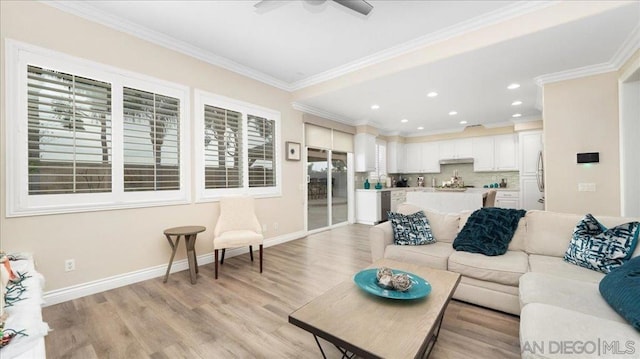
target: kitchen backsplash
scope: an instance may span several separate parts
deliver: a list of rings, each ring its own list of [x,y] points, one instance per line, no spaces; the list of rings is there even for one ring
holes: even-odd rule
[[[461,177],[465,185],[479,187],[493,183],[500,183],[503,177],[507,183],[507,189],[519,189],[519,171],[489,172],[473,172],[473,164],[452,164],[450,165],[440,165],[441,172],[424,174],[425,186],[431,186],[432,178],[436,177],[436,183],[439,187],[443,183],[441,182],[450,180],[455,170],[459,171],[457,176]],[[390,174],[390,176],[397,179],[400,176],[407,178],[410,187],[417,187],[417,178],[420,174],[413,173],[411,174]],[[360,172],[355,174],[355,189],[363,188],[363,184],[369,173]]]

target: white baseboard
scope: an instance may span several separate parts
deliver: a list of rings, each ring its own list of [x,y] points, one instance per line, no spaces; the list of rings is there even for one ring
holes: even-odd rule
[[[168,263],[114,276],[72,286],[50,291],[44,293],[44,306],[48,306],[113,289],[146,280],[163,276],[165,275]],[[276,237],[266,239],[264,242],[264,247],[269,247],[297,239],[302,238],[308,234],[304,231],[299,231]],[[172,265],[171,273],[189,269],[186,257],[185,259],[174,261]],[[214,263],[213,252],[197,256],[197,261],[199,265]],[[248,247],[242,247],[226,251],[225,256],[227,258],[239,255],[248,252]]]

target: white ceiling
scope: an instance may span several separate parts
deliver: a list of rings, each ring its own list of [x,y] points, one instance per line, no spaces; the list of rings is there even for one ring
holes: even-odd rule
[[[367,18],[332,1],[275,1],[260,9],[253,7],[259,1],[241,1],[119,1],[57,2],[55,6],[182,51],[281,88],[294,91],[326,81],[376,61],[393,61],[393,56],[422,45],[528,12],[551,6],[549,2],[486,1],[368,1],[375,7]],[[539,88],[535,82],[536,77],[610,62],[632,34],[637,33],[640,20],[640,2],[632,2],[627,5],[592,16],[442,60],[298,99],[295,106],[349,124],[372,124],[388,134],[414,135],[463,129],[460,120],[468,121],[467,125],[482,124],[489,126],[503,124],[517,111],[525,118],[540,117]],[[505,89],[511,82],[521,83],[521,87],[513,92]],[[433,89],[440,94],[435,98],[427,98],[426,93]],[[524,103],[516,109],[510,105],[516,99]],[[373,103],[381,105],[377,112],[370,109]],[[447,114],[452,110],[459,112],[455,117]],[[410,120],[405,124],[399,123],[402,118]],[[425,130],[417,131],[417,126],[424,126]]]

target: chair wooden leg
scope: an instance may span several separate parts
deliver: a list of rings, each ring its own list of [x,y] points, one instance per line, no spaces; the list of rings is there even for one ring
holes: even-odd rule
[[[222,253],[220,263],[222,265],[224,261],[225,253],[226,249],[222,249]]]
[[[251,246],[250,244],[249,248],[250,258],[252,262],[254,261],[253,254],[252,244]]]
[[[260,264],[260,273],[262,273],[263,269],[263,246],[261,243],[259,246],[259,252],[260,260],[259,258]]]
[[[217,281],[218,277],[218,249],[215,249],[214,252],[215,271],[215,278]]]

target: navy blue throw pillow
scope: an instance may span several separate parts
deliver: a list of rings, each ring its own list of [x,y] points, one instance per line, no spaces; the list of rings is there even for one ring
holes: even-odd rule
[[[628,321],[635,329],[640,330],[640,257],[634,257],[623,265],[614,269],[602,279],[599,285],[600,292],[603,297],[614,310]]]
[[[462,230],[458,234],[453,243],[453,248],[458,251],[462,251],[474,253],[479,253],[490,256],[503,255],[507,250],[510,242],[518,226],[520,218],[526,214],[526,210],[521,210],[492,207],[487,207],[475,211],[471,214]]]

